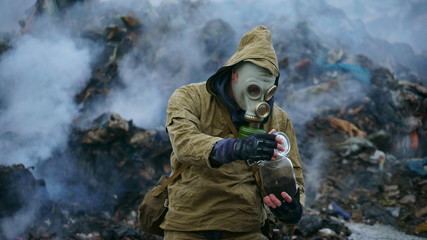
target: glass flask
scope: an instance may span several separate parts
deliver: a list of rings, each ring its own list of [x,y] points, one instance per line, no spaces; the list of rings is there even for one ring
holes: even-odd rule
[[[287,156],[290,150],[290,142],[288,137],[285,133],[281,132],[275,132],[274,134],[280,137],[283,143],[284,151],[278,151],[278,156],[276,160],[262,160],[258,162],[260,176],[263,194],[265,196],[273,194],[281,200],[281,192],[287,192],[291,197],[295,195],[297,190],[296,185],[296,180],[292,162]],[[249,126],[241,126],[239,130],[239,138],[244,138],[256,133],[261,133],[265,132],[264,130],[257,128]]]
[[[290,143],[289,139],[285,133],[281,132],[274,133],[283,140],[284,151],[278,151],[278,156],[276,160],[262,160],[258,162],[259,170],[264,196],[271,194],[273,194],[281,200],[281,192],[287,192],[291,197],[295,195],[297,191],[297,188],[295,175],[292,162],[287,156],[290,150]]]

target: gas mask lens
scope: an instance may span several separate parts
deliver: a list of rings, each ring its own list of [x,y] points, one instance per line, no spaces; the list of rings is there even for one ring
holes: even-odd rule
[[[262,90],[260,89],[262,88],[257,85],[253,84],[252,84],[247,87],[247,92],[250,98],[254,99],[258,99],[260,96]]]
[[[259,99],[260,95],[261,95],[262,89],[261,87],[255,84],[252,84],[247,87],[247,92],[251,99]],[[276,85],[271,86],[266,92],[264,96],[264,100],[267,101],[269,101],[273,96],[276,91],[277,87]]]
[[[275,85],[274,85],[268,89],[265,94],[264,99],[265,101],[269,101],[273,96],[276,90],[277,90],[277,86]]]

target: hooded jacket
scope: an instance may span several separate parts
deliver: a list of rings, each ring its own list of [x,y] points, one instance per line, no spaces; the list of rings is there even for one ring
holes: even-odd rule
[[[242,37],[237,50],[227,63],[205,82],[191,84],[177,89],[170,98],[167,111],[166,126],[171,142],[173,150],[171,157],[172,172],[176,170],[185,162],[191,165],[172,183],[168,186],[169,202],[169,209],[161,226],[165,230],[188,231],[220,230],[235,232],[246,232],[259,230],[263,225],[266,219],[266,209],[259,192],[251,169],[245,161],[239,160],[215,168],[210,165],[209,157],[216,142],[222,139],[220,135],[225,131],[229,132],[225,138],[234,138],[228,126],[225,114],[229,114],[214,88],[215,81],[227,74],[233,66],[242,61],[249,61],[267,69],[275,76],[277,82],[279,75],[277,58],[272,45],[270,31],[262,26],[258,26],[247,33]],[[286,133],[291,141],[291,149],[289,157],[293,163],[296,176],[300,189],[300,201],[303,206],[305,201],[303,174],[293,125],[287,114],[275,104],[268,120],[262,127],[266,131],[273,129]]]

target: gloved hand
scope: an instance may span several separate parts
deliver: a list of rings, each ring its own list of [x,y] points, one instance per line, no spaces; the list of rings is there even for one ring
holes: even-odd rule
[[[300,202],[300,196],[299,189],[298,189],[296,194],[293,196],[291,200],[279,201],[274,195],[273,199],[271,195],[269,200],[265,199],[269,197],[264,197],[264,203],[266,203],[269,207],[271,211],[278,219],[280,221],[286,224],[295,224],[299,222],[303,215],[303,208]],[[278,202],[276,204],[272,203],[274,202]]]
[[[237,158],[243,160],[268,160],[272,159],[275,150],[278,146],[278,143],[275,141],[276,135],[272,134],[264,133],[259,133],[250,136],[246,138],[241,138],[236,140],[234,147],[234,151]]]

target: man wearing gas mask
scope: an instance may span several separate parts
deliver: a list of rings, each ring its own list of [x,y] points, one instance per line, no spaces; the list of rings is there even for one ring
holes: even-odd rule
[[[261,232],[267,219],[268,207],[280,221],[286,224],[296,224],[302,216],[305,199],[303,174],[295,134],[291,120],[281,108],[274,104],[274,94],[277,87],[279,76],[278,61],[272,45],[270,31],[262,26],[258,26],[245,34],[241,39],[237,50],[224,66],[220,69],[205,82],[197,83],[181,87],[174,92],[169,101],[166,123],[173,150],[171,157],[172,171],[176,171],[182,164],[189,164],[188,168],[172,183],[168,186],[169,202],[169,209],[161,226],[165,231],[165,239],[269,239]],[[282,141],[273,134],[276,131],[284,132],[290,139],[290,151],[288,155],[292,162],[298,186],[298,192],[292,196],[283,191],[280,196],[261,196],[254,170],[248,160],[276,160],[278,151],[283,151]],[[248,125],[265,131],[242,137],[238,132]]]

